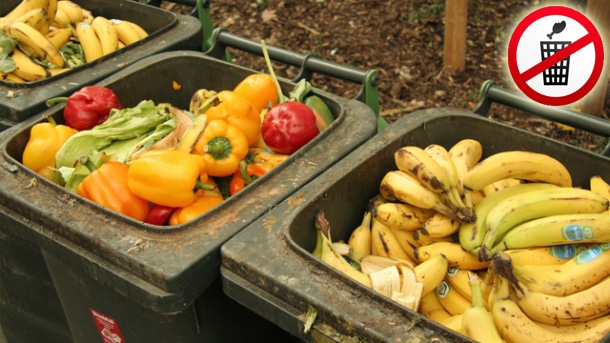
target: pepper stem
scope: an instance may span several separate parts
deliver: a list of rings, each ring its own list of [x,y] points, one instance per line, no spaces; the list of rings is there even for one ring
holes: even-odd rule
[[[251,183],[256,179],[254,178],[248,174],[247,169],[247,164],[243,159],[239,164],[239,170],[241,175],[244,180],[246,185],[250,184]]]
[[[276,86],[278,94],[278,104],[281,103],[287,102],[289,99],[284,95],[278,80],[276,76],[267,50],[266,47],[264,40],[261,40],[261,42],[264,58],[270,74]]]
[[[57,124],[55,120],[52,116],[48,114],[44,114],[43,117],[48,120],[48,122],[52,124],[53,126],[57,126]]]
[[[49,98],[46,102],[46,106],[48,107],[51,107],[56,104],[60,103],[64,103],[67,102],[68,98],[69,97],[58,97],[50,99]]]
[[[211,139],[208,143],[204,148],[204,152],[210,155],[216,160],[221,160],[226,158],[231,155],[232,147],[230,140],[225,137],[219,136]]]
[[[206,184],[200,181],[200,179],[197,179],[195,187],[195,190],[201,189],[202,190],[206,190],[210,191],[215,189],[216,187],[212,185]]]

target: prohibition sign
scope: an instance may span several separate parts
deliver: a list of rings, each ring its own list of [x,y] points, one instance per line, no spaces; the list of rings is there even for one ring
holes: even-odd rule
[[[517,87],[529,98],[540,103],[553,106],[564,106],[578,101],[591,91],[598,81],[602,71],[604,62],[603,43],[599,33],[591,21],[585,16],[579,12],[570,8],[561,6],[549,6],[536,10],[524,18],[517,26],[509,42],[508,51],[508,64],[510,73]],[[528,28],[547,18],[565,18],[581,26],[584,31],[583,35],[560,50],[532,66],[520,70],[519,59],[523,54],[518,51],[524,43],[523,39]],[[591,47],[594,54],[594,60],[585,65],[592,65],[585,77],[582,85],[576,89],[570,90],[569,94],[557,95],[550,95],[556,86],[532,87],[529,82],[547,70],[564,60]],[[531,51],[531,54],[541,55],[538,51]],[[542,36],[550,36],[545,34]]]

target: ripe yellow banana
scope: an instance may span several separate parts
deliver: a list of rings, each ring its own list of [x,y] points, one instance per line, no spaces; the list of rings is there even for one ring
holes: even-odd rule
[[[371,225],[372,215],[370,211],[365,211],[362,221],[359,226],[354,229],[351,234],[348,240],[348,245],[356,252],[363,255],[371,255]]]
[[[208,101],[217,95],[217,92],[213,90],[209,90],[204,88],[201,88],[194,92],[190,100],[189,108],[189,112],[195,115],[202,114],[201,107]]]
[[[421,295],[421,296],[418,312],[425,317],[438,323],[440,323],[451,318],[452,316],[443,306],[438,299],[436,295],[436,291]]]
[[[117,33],[118,38],[121,42],[127,46],[136,42],[140,40],[139,34],[136,31],[132,25],[125,21],[116,19],[110,19]]]
[[[0,18],[0,24],[7,23],[16,19],[26,13],[34,9],[41,8],[47,9],[49,4],[49,0],[22,0],[19,4],[5,15]]]
[[[416,263],[416,264],[420,262],[415,256],[415,247],[421,246],[417,242],[414,237],[414,232],[400,229],[393,227],[389,227],[394,234],[400,245],[410,258],[410,259]]]
[[[456,218],[445,215],[441,213],[437,212],[431,218],[426,221],[420,231],[422,234],[432,238],[442,238],[450,236],[457,232],[459,230],[461,222]]]
[[[49,24],[53,23],[56,13],[58,5],[58,0],[48,0],[47,6],[46,9],[47,19],[49,23]]]
[[[13,73],[26,81],[31,82],[39,80],[44,79],[50,76],[50,75],[46,69],[32,61],[28,56],[23,53],[18,49],[14,49],[11,56],[14,62],[16,67]]]
[[[118,37],[115,29],[111,22],[107,19],[101,16],[97,16],[92,20],[91,26],[99,40],[103,55],[107,55],[117,50],[118,48]]]
[[[330,232],[330,225],[327,220],[326,220],[322,211],[317,214],[315,223],[317,231],[319,248],[317,248],[313,251],[319,250],[320,260],[342,273],[362,284],[368,287],[372,287],[371,281],[369,276],[357,270],[345,260],[346,259],[334,250],[332,244],[332,238]]]
[[[463,181],[465,176],[470,169],[480,161],[483,151],[481,143],[479,141],[472,139],[463,139],[452,146],[449,150],[449,155],[453,161],[458,177],[458,190],[460,194],[464,194]]]
[[[435,256],[442,254],[446,256],[449,262],[449,266],[456,267],[468,270],[478,270],[486,268],[489,266],[489,261],[482,262],[478,260],[477,256],[463,249],[459,243],[448,242],[444,242],[435,242],[431,244],[421,246],[415,249],[415,254],[419,261],[423,262]]]
[[[459,314],[459,315],[452,316],[449,318],[440,322],[440,324],[453,331],[463,334],[462,324],[463,318],[463,314]]]
[[[610,320],[601,321],[603,320],[590,321],[593,325],[583,325],[575,324],[575,330],[570,330],[571,325],[553,328],[549,326],[541,324],[531,319],[526,315],[515,301],[510,297],[508,281],[503,278],[499,278],[498,287],[498,297],[492,309],[492,316],[500,334],[507,342],[534,342],[557,343],[575,342],[584,343],[594,343],[599,342],[604,335],[610,330],[609,324]]]
[[[432,244],[438,242],[456,242],[454,241],[453,236],[449,236],[437,238],[433,238],[424,234],[423,234],[421,230],[416,230],[418,231],[413,232],[413,237],[420,246],[423,246]]]
[[[390,229],[389,227],[376,220],[373,217],[371,225],[371,243],[378,256],[389,257],[401,260],[406,260],[413,263],[407,253],[403,250],[396,237]]]
[[[71,1],[67,0],[59,0],[57,3],[57,8],[63,12],[67,14],[70,19],[70,24],[75,25],[83,21],[83,11],[81,6]]]
[[[59,50],[38,31],[32,27],[22,22],[13,22],[6,27],[6,35],[17,40],[19,46],[25,51],[35,56],[41,60],[46,60],[52,64],[60,68],[64,68],[65,62]]]
[[[517,265],[513,264],[513,275],[529,289],[533,291],[556,296],[566,296],[587,289],[591,287],[610,274],[610,243],[602,243],[591,247],[570,260],[560,265],[548,265],[544,266],[526,265]]]
[[[588,248],[588,245],[582,244],[565,244],[567,245],[547,246],[506,250],[503,252],[511,258],[513,265],[518,266],[556,266],[567,262],[578,254],[584,251]]]
[[[0,79],[4,81],[15,83],[23,83],[27,81],[18,76],[12,72],[10,73],[4,73],[0,72]]]
[[[491,248],[496,245],[499,239],[520,224],[534,219],[563,214],[575,214],[600,213],[608,210],[609,201],[603,197],[589,190],[569,187],[556,187],[545,189],[535,190],[525,193],[512,196],[499,202],[488,214],[486,220],[486,226],[487,230],[479,256],[481,260],[491,259]]]
[[[530,183],[528,184],[522,184],[502,190],[482,199],[474,208],[475,214],[477,218],[475,222],[471,223],[462,223],[459,229],[459,240],[464,249],[476,254],[483,243],[484,238],[487,231],[486,224],[487,215],[498,203],[505,199],[518,194],[523,194],[538,189],[557,187],[555,185],[543,183]]]
[[[82,9],[83,17],[82,22],[89,23],[87,24],[92,24],[93,21],[95,17],[94,16],[91,11],[84,8]]]
[[[424,295],[435,290],[443,279],[444,279],[448,269],[448,259],[443,255],[438,255],[413,267],[417,282],[423,283],[423,289],[422,294]]]
[[[56,11],[53,21],[51,21],[51,26],[58,28],[68,28],[72,27],[71,19],[70,18],[68,14],[64,11],[58,8]]]
[[[427,188],[415,177],[408,173],[398,170],[392,170],[385,175],[380,184],[380,194],[389,201],[394,201],[398,200],[405,203],[424,209],[432,209],[450,216],[456,216],[455,212],[441,201],[437,193],[433,192]]]
[[[268,164],[274,167],[285,161],[291,155],[278,154],[269,149],[257,147],[250,147],[248,152],[254,155],[253,160],[256,163],[263,163]]]
[[[484,196],[488,196],[493,193],[506,188],[522,183],[522,181],[521,180],[512,178],[513,179],[505,179],[497,181],[491,184],[484,187],[481,191],[482,191]]]
[[[436,289],[434,293],[437,297],[442,306],[452,315],[459,315],[464,313],[469,306],[470,308],[471,302],[464,297],[451,287],[447,280],[443,280]]]
[[[58,28],[48,32],[44,37],[51,42],[57,49],[59,49],[69,42],[72,35],[72,30],[68,28]]]
[[[423,149],[441,168],[445,172],[447,183],[447,190],[443,192],[442,197],[447,199],[446,204],[454,209],[458,216],[465,221],[474,221],[474,216],[472,207],[466,205],[462,200],[458,189],[459,179],[455,166],[447,150],[442,146],[438,144],[430,144]]]
[[[61,74],[62,73],[66,72],[70,70],[70,68],[47,68],[47,71],[50,75],[50,77]]]
[[[384,224],[390,227],[410,231],[414,231],[420,229],[428,219],[432,217],[436,212],[428,209],[424,209],[405,203],[394,203],[389,202],[373,207],[371,211],[374,218]]]
[[[549,183],[564,187],[572,187],[572,182],[571,175],[564,165],[554,158],[546,154],[527,151],[504,151],[488,156],[475,165],[467,174],[464,180],[464,185],[465,189],[476,191],[482,189],[486,186],[500,180],[514,178],[532,181]]]
[[[452,287],[467,299],[467,300],[472,301],[472,291],[469,282],[469,271],[455,267],[449,267],[446,274],[446,279]],[[487,301],[485,298],[485,304]]]
[[[610,201],[610,184],[607,183],[601,176],[597,175],[596,176],[592,176],[590,179],[590,190],[602,196],[603,196]]]
[[[469,285],[471,289],[472,297],[471,306],[462,314],[462,330],[463,334],[478,342],[493,343],[502,343],[504,342],[497,329],[491,314],[485,306],[481,288],[481,279],[474,273],[469,273]]]
[[[507,280],[510,284],[510,292],[519,306],[528,317],[537,322],[552,325],[565,325],[592,320],[610,313],[610,293],[606,291],[610,285],[610,277],[605,278],[591,287],[566,296],[556,296],[534,291],[528,288],[512,275],[512,261],[501,252],[494,256],[492,267],[498,274],[499,278]]]
[[[444,193],[448,191],[450,187],[450,183],[446,171],[423,149],[417,146],[406,146],[398,149],[395,153],[395,163],[399,170],[412,175],[424,185],[429,190],[436,193]]]
[[[527,315],[510,296],[509,291],[508,281],[501,277],[498,287],[499,296],[492,310],[492,315],[501,336],[508,342],[536,342],[563,343],[567,342],[598,343],[610,330],[610,316],[603,316],[599,318],[585,322],[559,326],[553,325],[542,324],[531,319]]]
[[[606,213],[594,213],[592,214],[571,214],[550,216],[533,220],[519,225],[508,232],[496,246],[492,249],[492,253],[504,250],[579,243],[597,243],[610,242],[610,216]]]
[[[81,22],[76,25],[76,35],[83,49],[85,56],[86,62],[91,62],[102,57],[103,55],[101,44],[94,30],[91,25],[86,23]]]
[[[47,17],[45,8],[36,8],[27,12],[13,20],[7,23],[0,25],[1,28],[6,29],[11,23],[16,22],[21,22],[28,25],[32,27],[43,34],[48,32],[50,24]]]
[[[145,38],[148,36],[148,32],[145,30],[139,25],[133,22],[122,20],[127,23],[132,27],[133,31],[135,31],[138,36],[140,40]]]

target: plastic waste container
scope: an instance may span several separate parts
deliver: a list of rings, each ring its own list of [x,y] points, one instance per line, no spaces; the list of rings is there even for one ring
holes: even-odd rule
[[[150,35],[140,41],[101,58],[53,77],[33,82],[21,83],[11,83],[0,79],[0,131],[43,111],[46,107],[45,103],[47,99],[70,94],[85,85],[95,83],[140,59],[161,52],[173,50],[200,50],[203,37],[201,24],[198,19],[190,15],[182,15],[138,2],[125,0],[73,0],[78,4],[87,9],[91,10],[94,16],[103,16],[109,19],[128,19],[142,26]],[[0,4],[0,16],[6,14],[18,4],[21,0],[3,0]]]
[[[333,241],[347,241],[353,229],[360,224],[364,208],[372,197],[378,194],[380,182],[387,171],[395,170],[394,153],[398,148],[408,145],[426,146],[433,143],[449,147],[464,138],[476,139],[482,143],[484,157],[505,150],[527,150],[547,153],[563,162],[572,174],[575,186],[588,187],[590,176],[599,175],[610,180],[610,159],[542,136],[496,122],[484,117],[460,109],[441,108],[417,111],[396,121],[333,166],[224,244],[221,250],[221,276],[225,293],[246,307],[260,309],[269,320],[307,342],[329,341],[346,342],[473,342],[466,337],[437,324],[362,285],[319,261],[311,254],[316,244],[315,214],[322,209],[331,226]],[[318,310],[317,316],[310,333],[304,333],[304,321],[309,305]]]
[[[248,310],[234,302],[222,292],[219,279],[220,247],[228,239],[293,193],[376,133],[376,117],[372,110],[361,102],[314,90],[316,94],[326,102],[336,120],[308,144],[250,186],[193,222],[171,227],[163,227],[144,224],[105,209],[52,183],[40,178],[21,164],[20,157],[28,138],[30,127],[41,120],[40,116],[33,117],[0,134],[2,153],[0,160],[0,207],[0,221],[10,226],[7,230],[41,249],[75,342],[94,342],[114,338],[129,342],[199,342],[274,341],[290,339],[290,334],[263,319],[257,309]],[[194,51],[177,51],[158,54],[141,60],[98,83],[114,90],[124,107],[134,106],[143,99],[169,103],[187,109],[192,95],[199,88],[220,90],[233,88],[246,76],[256,71],[225,62]],[[42,113],[52,115],[61,123],[62,103]],[[294,84],[282,79],[283,86],[290,90]],[[38,181],[29,187],[33,179]]]

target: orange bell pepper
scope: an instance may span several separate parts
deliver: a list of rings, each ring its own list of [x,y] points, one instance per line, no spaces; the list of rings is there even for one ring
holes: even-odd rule
[[[91,172],[77,187],[77,193],[82,196],[100,205],[140,221],[146,220],[149,210],[150,205],[149,201],[139,197],[132,192],[127,185],[127,180],[128,168],[125,164],[114,161],[106,161],[99,168]]]
[[[256,73],[249,75],[240,82],[233,90],[233,92],[249,101],[259,113],[267,106],[270,104],[270,107],[275,106],[278,101],[278,95],[277,88],[272,77],[268,74]]]
[[[173,212],[169,219],[169,225],[172,226],[182,224],[190,221],[200,216],[210,210],[224,201],[224,200],[221,196],[211,195],[204,195],[196,199],[196,201],[189,205],[178,209]]]
[[[248,141],[246,135],[238,128],[222,120],[216,119],[208,122],[206,127],[196,143],[194,149],[196,153],[202,155],[205,161],[205,169],[208,175],[218,177],[224,177],[233,174],[239,167],[239,162],[245,158],[248,152]]]
[[[221,103],[210,108],[205,112],[209,121],[219,119],[224,120],[231,125],[240,129],[246,136],[248,140],[248,145],[253,145],[258,141],[261,131],[261,121],[259,113],[250,102],[232,91],[225,90],[218,93],[217,96]]]
[[[268,164],[256,163],[247,164],[245,161],[241,161],[239,167],[238,171],[235,172],[231,180],[229,190],[231,195],[235,195],[237,193],[257,179],[261,177],[274,167]]]
[[[78,131],[65,125],[57,125],[53,118],[49,116],[47,118],[49,122],[39,123],[33,126],[30,131],[30,137],[23,152],[22,161],[25,166],[33,170],[45,178],[53,181],[55,176],[55,156],[57,152],[68,139],[70,137]]]

